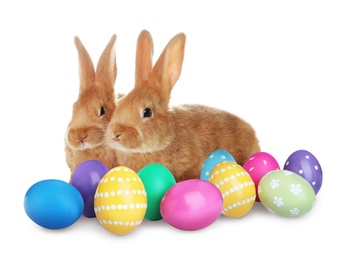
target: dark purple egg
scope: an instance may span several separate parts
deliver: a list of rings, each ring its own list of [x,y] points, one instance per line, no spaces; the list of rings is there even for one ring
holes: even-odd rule
[[[77,167],[72,176],[71,184],[77,188],[81,194],[83,198],[84,202],[84,210],[82,215],[89,218],[93,218],[96,217],[94,210],[94,196],[98,185],[103,176],[108,172],[108,168],[101,162],[97,160],[87,160],[82,163]]]
[[[308,181],[314,190],[315,194],[317,194],[322,186],[323,176],[322,169],[319,162],[315,156],[310,152],[306,150],[297,150],[289,156],[284,165],[284,170],[288,170],[294,172],[298,174]]]

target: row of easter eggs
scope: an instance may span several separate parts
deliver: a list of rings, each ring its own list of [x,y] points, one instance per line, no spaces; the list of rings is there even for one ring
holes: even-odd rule
[[[151,164],[146,166],[137,173],[127,167],[121,166],[108,170],[101,162],[94,160],[87,161],[78,166],[72,177],[71,184],[57,180],[47,180],[36,183],[26,193],[24,206],[27,214],[33,221],[41,226],[54,229],[67,227],[75,222],[82,214],[86,217],[96,217],[103,227],[114,234],[127,234],[140,225],[144,218],[151,220],[163,219],[172,226],[184,230],[197,230],[208,226],[212,223],[222,214],[228,217],[237,218],[244,216],[250,211],[256,201],[260,202],[270,211],[282,216],[300,216],[310,211],[316,201],[316,195],[322,184],[322,170],[317,160],[310,152],[303,150],[296,151],[290,156],[281,171],[276,160],[269,153],[261,152],[251,155],[243,166],[237,164],[232,156],[224,150],[216,150],[205,160],[199,179],[188,180],[176,183],[174,177],[166,167],[158,164]]]
[[[271,154],[264,152],[258,152],[250,156],[246,161],[242,167],[236,163],[233,157],[226,150],[216,150],[205,160],[201,173],[200,178],[214,183],[221,191],[225,203],[230,208],[224,207],[223,214],[232,217],[238,217],[243,216],[248,213],[252,206],[252,202],[250,199],[253,195],[253,191],[247,187],[255,186],[255,201],[261,202],[266,209],[278,215],[290,217],[301,216],[310,211],[315,204],[316,200],[316,195],[319,191],[322,185],[323,177],[321,166],[315,156],[307,150],[300,150],[296,151],[289,156],[284,165],[282,170],[277,161]],[[246,176],[244,182],[240,176]],[[240,207],[236,206],[240,202]],[[238,194],[233,191],[239,191]]]

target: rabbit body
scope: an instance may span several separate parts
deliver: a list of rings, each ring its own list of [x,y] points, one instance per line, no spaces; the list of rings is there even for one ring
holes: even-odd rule
[[[120,164],[128,167],[137,172],[148,164],[157,163],[164,165],[171,171],[177,182],[189,179],[199,178],[204,161],[214,150],[223,149],[229,152],[235,159],[238,164],[243,165],[250,155],[260,150],[259,142],[253,127],[242,119],[233,114],[223,110],[203,105],[185,105],[169,107],[170,93],[180,75],[184,53],[185,35],[181,33],[175,36],[167,45],[154,67],[152,66],[153,42],[149,32],[144,30],[140,34],[138,41],[136,57],[136,81],[134,89],[119,101],[115,111],[106,131],[106,141],[114,149]]]
[[[172,108],[167,117],[172,123],[165,138],[159,135],[159,143],[163,140],[168,140],[168,145],[162,150],[151,152],[131,152],[116,150],[116,153],[121,164],[126,165],[137,172],[145,166],[151,163],[158,163],[167,167],[173,174],[177,182],[188,179],[199,178],[202,166],[206,158],[214,151],[220,149],[228,151],[235,159],[238,164],[242,165],[250,155],[260,150],[254,131],[250,125],[234,115],[218,109],[201,105],[185,105]],[[155,134],[157,134],[157,129],[149,129]]]

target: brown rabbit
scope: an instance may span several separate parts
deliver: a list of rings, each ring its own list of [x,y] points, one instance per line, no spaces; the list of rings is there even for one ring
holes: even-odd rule
[[[158,163],[167,167],[173,174],[177,182],[188,179],[199,178],[202,166],[206,158],[215,150],[224,149],[232,155],[238,164],[243,165],[246,159],[252,154],[260,150],[259,143],[254,130],[251,125],[235,115],[219,109],[202,105],[184,105],[170,108],[169,104],[171,92],[181,73],[184,56],[186,38],[185,34],[180,33],[173,37],[164,49],[154,67],[152,67],[153,41],[149,31],[143,30],[138,37],[136,56],[136,82],[133,90],[119,101],[106,131],[106,138],[109,145],[116,150],[119,163],[132,169],[137,172],[146,165],[153,163]]]
[[[114,47],[116,40],[116,35],[114,34],[101,55],[97,65],[96,70],[88,53],[77,35],[74,40],[78,52],[79,62],[79,70],[80,86],[78,98],[73,105],[72,117],[67,129],[65,139],[65,145],[66,161],[72,175],[78,165],[87,160],[95,159],[100,161],[106,165],[109,169],[117,166],[117,160],[116,153],[105,143],[105,131],[115,109],[116,98],[114,92],[114,87],[117,73],[116,64],[116,57]]]

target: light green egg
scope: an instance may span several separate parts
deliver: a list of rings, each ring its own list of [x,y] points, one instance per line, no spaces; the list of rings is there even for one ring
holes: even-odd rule
[[[311,185],[301,176],[291,171],[285,170],[274,170],[263,176],[258,185],[258,194],[260,201],[266,209],[267,209],[271,212],[281,216],[290,217],[296,217],[301,216],[309,212],[314,207],[316,200],[316,195]]]

